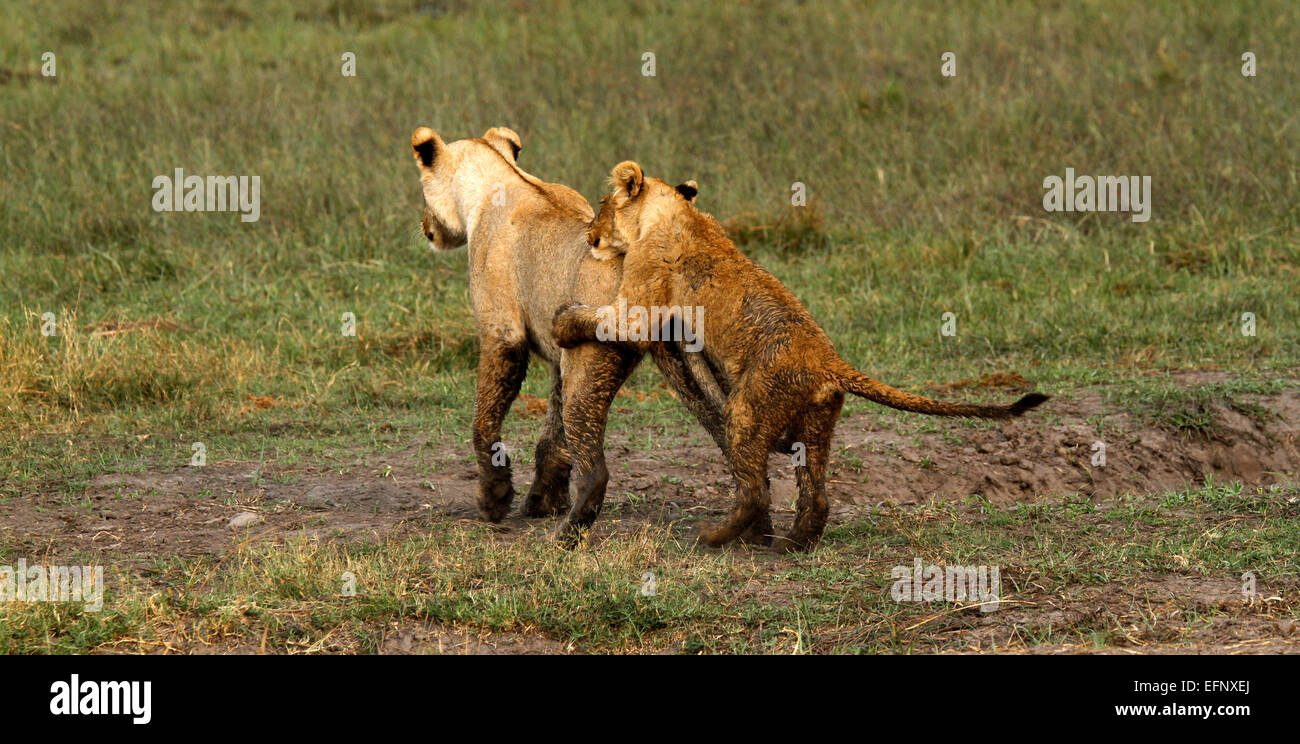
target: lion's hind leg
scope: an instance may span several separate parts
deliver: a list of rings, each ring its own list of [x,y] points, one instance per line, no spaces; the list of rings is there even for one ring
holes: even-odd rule
[[[620,351],[598,344],[588,344],[564,352],[562,363],[564,379],[563,408],[566,455],[572,466],[572,506],[566,518],[556,529],[554,537],[561,546],[571,548],[576,546],[600,513],[606,493],[608,474],[604,453],[604,438],[609,407],[621,386],[640,360],[640,355],[630,351]]]
[[[770,511],[770,494],[767,475],[767,458],[774,442],[786,425],[780,405],[769,407],[768,403],[733,397],[728,403],[727,418],[728,459],[736,487],[735,504],[723,522],[715,527],[702,529],[699,539],[703,544],[714,547],[723,545],[744,535],[749,542],[764,542],[764,536],[771,534]]]
[[[788,551],[806,550],[814,546],[821,538],[829,513],[829,505],[825,487],[831,441],[843,402],[843,393],[837,393],[824,402],[816,404],[809,408],[795,424],[794,431],[797,439],[805,445],[806,463],[795,467],[798,492],[795,520],[790,533],[776,542],[777,549]]]
[[[552,385],[543,430],[536,448],[536,476],[521,512],[525,517],[540,517],[551,516],[565,512],[569,506],[569,486],[571,467],[565,445],[565,432],[563,420],[563,382],[560,365],[552,365]]]
[[[480,351],[473,423],[473,444],[479,471],[478,509],[482,517],[491,522],[498,522],[508,514],[514,497],[510,460],[500,437],[503,420],[518,393],[526,373],[530,352],[524,340],[513,342],[498,338],[485,337]]]

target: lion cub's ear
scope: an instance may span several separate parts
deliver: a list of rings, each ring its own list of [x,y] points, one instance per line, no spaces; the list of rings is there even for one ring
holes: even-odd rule
[[[435,161],[445,149],[445,144],[434,130],[423,126],[416,129],[411,140],[412,149],[415,157],[422,167],[427,168],[431,167]]]
[[[616,190],[624,192],[628,197],[634,197],[638,195],[643,187],[644,179],[643,172],[640,166],[632,161],[623,161],[616,166],[611,173],[610,183]]]
[[[695,198],[698,193],[698,186],[695,180],[689,180],[675,187],[676,191],[684,197],[688,203],[693,203]]]
[[[483,136],[484,140],[511,162],[516,162],[522,147],[521,139],[517,133],[507,127],[492,127]]]

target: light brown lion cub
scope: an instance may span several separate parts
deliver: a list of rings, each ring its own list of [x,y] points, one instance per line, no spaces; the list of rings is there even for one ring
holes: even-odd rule
[[[553,331],[558,345],[568,348],[590,340],[642,349],[665,336],[662,325],[674,326],[693,341],[725,391],[726,453],[737,488],[737,500],[725,522],[701,533],[700,541],[716,547],[742,536],[771,535],[766,471],[768,451],[786,429],[806,447],[806,465],[795,467],[799,495],[793,528],[778,547],[790,550],[810,548],[822,535],[828,512],[825,479],[833,430],[847,391],[897,409],[936,415],[993,418],[1015,417],[1048,399],[1034,392],[1007,406],[954,404],[905,393],[866,376],[840,358],[826,334],[790,290],[738,250],[715,219],[692,206],[695,190],[689,183],[675,188],[659,179],[646,178],[638,164],[628,161],[615,166],[611,180],[613,191],[602,200],[600,211],[587,233],[594,257],[608,259],[625,255],[620,292],[612,306],[566,305],[556,312]],[[681,328],[689,311],[694,328]]]

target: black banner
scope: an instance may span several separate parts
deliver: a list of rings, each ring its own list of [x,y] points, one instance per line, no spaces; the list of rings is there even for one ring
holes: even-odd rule
[[[1282,657],[1169,656],[1022,657],[1018,656],[792,657],[271,657],[86,656],[5,658],[8,720],[52,733],[73,729],[179,733],[325,732],[376,727],[427,733],[439,718],[490,722],[495,736],[504,728],[534,729],[577,714],[585,728],[599,723],[610,731],[677,729],[686,720],[741,717],[752,722],[789,716],[811,726],[824,717],[871,727],[881,717],[919,732],[1013,730],[1036,724],[1080,730],[1204,730],[1205,726],[1236,727],[1289,721],[1295,705],[1294,662]]]

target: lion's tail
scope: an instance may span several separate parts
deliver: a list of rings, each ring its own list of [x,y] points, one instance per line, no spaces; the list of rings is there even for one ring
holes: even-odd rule
[[[950,403],[903,392],[884,383],[868,377],[845,363],[835,376],[841,389],[895,409],[940,416],[985,418],[998,419],[1016,417],[1048,400],[1048,396],[1037,393],[1029,393],[1010,405],[987,405]]]

